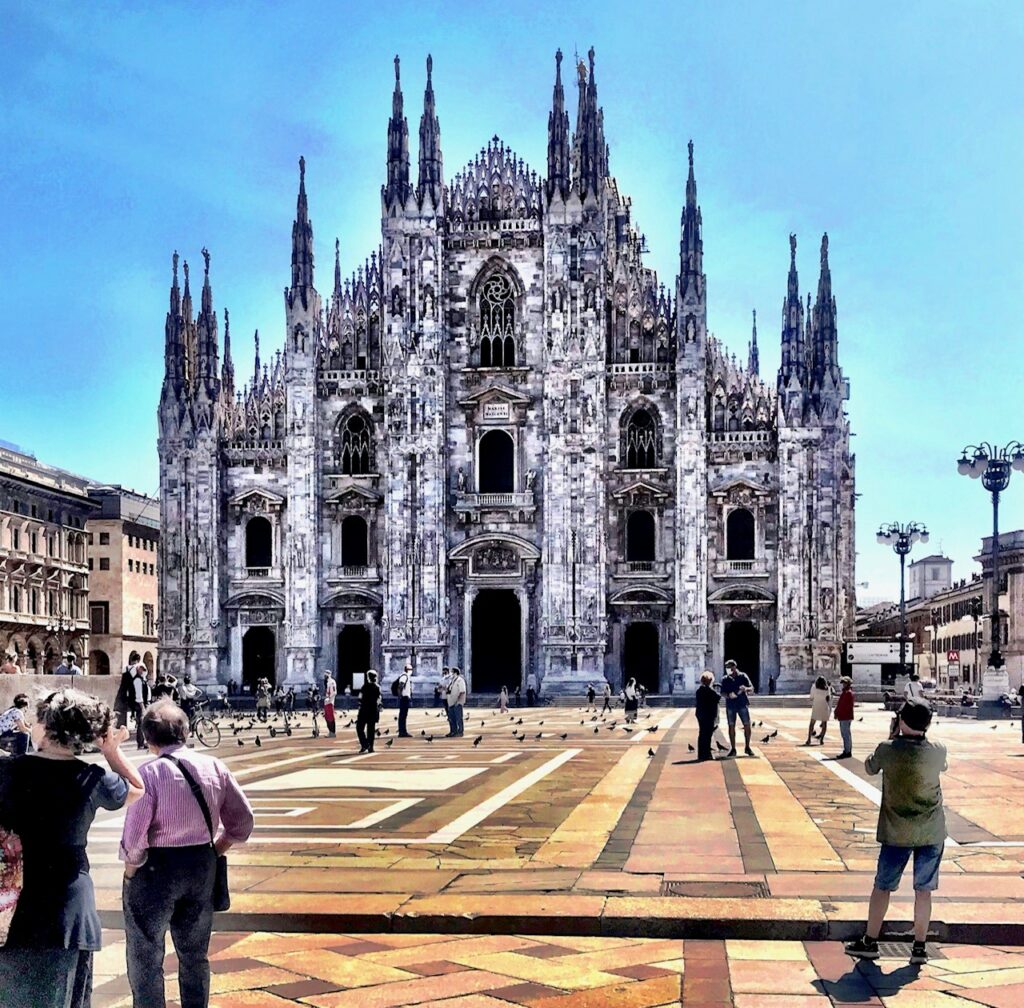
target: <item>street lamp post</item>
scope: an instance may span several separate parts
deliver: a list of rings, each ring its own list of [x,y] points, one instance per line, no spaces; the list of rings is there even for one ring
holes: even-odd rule
[[[929,536],[928,531],[922,524],[911,522],[904,525],[894,522],[887,525],[881,525],[876,536],[877,542],[883,545],[891,545],[895,553],[900,557],[900,673],[906,677],[906,611],[905,588],[905,559],[916,542],[927,543]]]
[[[981,597],[972,597],[969,603],[968,611],[974,622],[974,633],[972,655],[976,673],[977,671],[978,656],[980,651],[979,642],[979,621],[983,613],[984,607]]]
[[[933,679],[938,683],[937,665],[938,647],[938,632],[939,620],[941,617],[941,609],[937,607],[931,609],[932,633]],[[947,689],[949,684],[949,674],[947,665]]]
[[[1001,644],[999,601],[1000,586],[999,567],[1000,544],[999,537],[999,508],[1000,494],[1008,488],[1012,468],[1024,472],[1024,444],[1018,441],[1012,441],[1003,447],[994,446],[986,442],[965,447],[958,462],[958,472],[973,479],[981,478],[983,487],[991,493],[993,516],[992,558],[992,607],[991,611],[992,629],[991,650],[988,662],[988,668],[997,672],[1003,667],[1004,660],[1000,650]]]
[[[56,615],[52,615],[47,619],[46,628],[49,633],[56,636],[61,659],[66,655],[65,641],[65,635],[74,629],[74,621],[64,615],[61,609]],[[72,687],[74,683],[74,671],[75,665],[72,661]]]
[[[575,674],[578,662],[577,649],[579,634],[577,607],[577,530],[573,527],[570,531],[571,547],[571,620],[569,634],[571,645],[571,670]]]

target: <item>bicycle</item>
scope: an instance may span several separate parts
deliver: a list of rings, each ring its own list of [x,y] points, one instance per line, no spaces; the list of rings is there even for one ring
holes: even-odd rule
[[[204,747],[211,748],[217,747],[221,741],[221,730],[215,718],[204,710],[207,701],[203,700],[196,703],[189,722],[191,737],[199,741]]]

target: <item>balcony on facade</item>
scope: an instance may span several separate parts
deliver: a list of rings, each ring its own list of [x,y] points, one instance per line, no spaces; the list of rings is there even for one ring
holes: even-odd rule
[[[484,513],[502,512],[508,521],[533,522],[536,510],[536,498],[533,489],[523,492],[493,493],[472,493],[460,491],[456,493],[454,508],[461,521],[469,523],[479,520]]]
[[[380,572],[377,564],[357,565],[336,564],[331,566],[327,571],[326,579],[330,584],[351,583],[376,583],[380,581]]]
[[[767,562],[763,559],[719,559],[714,562],[712,570],[712,575],[717,578],[767,578],[769,574]]]
[[[616,560],[614,566],[613,575],[616,579],[639,580],[665,577],[670,573],[668,560]]]

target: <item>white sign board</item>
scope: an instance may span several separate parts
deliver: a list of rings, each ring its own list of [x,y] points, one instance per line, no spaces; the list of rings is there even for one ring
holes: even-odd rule
[[[483,409],[483,418],[486,420],[506,420],[510,419],[510,404],[507,402],[489,402],[484,404]]]
[[[900,645],[898,641],[884,640],[860,640],[847,642],[846,647],[847,661],[851,664],[885,664],[900,663]],[[913,642],[908,640],[905,644],[905,660],[908,665],[913,664]]]

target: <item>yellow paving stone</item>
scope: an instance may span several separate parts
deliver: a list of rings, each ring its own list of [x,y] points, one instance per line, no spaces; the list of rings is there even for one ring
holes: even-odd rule
[[[979,972],[955,974],[949,974],[943,979],[949,989],[955,986],[970,989],[1024,983],[1024,968],[992,969],[990,964],[987,968]]]
[[[211,996],[208,1008],[287,1008],[287,1006],[294,1006],[295,1002],[289,999],[282,998],[267,991],[259,990],[251,990]]]
[[[599,970],[591,966],[578,967],[572,962],[575,957],[543,959],[507,952],[472,956],[466,956],[456,953],[447,956],[450,961],[504,975],[565,990],[578,990],[621,983],[622,978]]]
[[[618,983],[611,986],[581,991],[566,995],[540,998],[530,1002],[530,1008],[605,1008],[610,1005],[619,1008],[644,1008],[656,1004],[673,1003],[671,999],[679,996],[681,980],[676,976],[664,976],[638,981],[625,981],[620,978]]]
[[[435,977],[424,977],[404,982],[329,993],[300,998],[298,1003],[311,1005],[315,1008],[397,1008],[401,1006],[416,1005],[453,997],[509,986],[510,982],[507,976],[480,970],[467,970],[462,972]]]
[[[415,979],[416,974],[358,957],[351,957],[329,950],[305,950],[260,956],[262,961],[314,978],[349,987],[364,987],[404,980]]]
[[[301,933],[276,934],[264,932],[257,932],[242,936],[228,947],[217,952],[211,953],[209,957],[211,961],[227,960],[247,957],[260,958],[267,954],[282,953],[312,949],[321,949],[327,946],[339,947],[354,940],[345,936]]]
[[[409,965],[425,961],[435,961],[468,962],[471,966],[474,956],[491,953],[497,953],[536,947],[543,943],[529,938],[506,935],[467,936],[451,936],[439,943],[432,944],[428,949],[424,949],[421,942],[410,942],[407,947],[365,953],[359,956],[360,960],[387,966],[398,966]],[[376,936],[367,936],[367,940],[374,941]],[[457,953],[461,958],[453,958]],[[419,936],[409,935],[414,939]]]
[[[820,993],[813,983],[818,979],[816,970],[808,963],[785,961],[772,962],[729,959],[729,972],[733,993],[803,995],[812,995]]]
[[[741,960],[796,961],[805,962],[809,959],[801,942],[765,940],[741,940],[731,939],[726,942],[728,960]]]
[[[672,959],[681,958],[683,954],[683,941],[679,939],[645,940],[641,944],[616,948],[602,948],[571,956],[573,966],[607,970],[640,964],[649,964],[659,959]],[[551,938],[554,943],[561,944],[560,938]]]
[[[509,1008],[509,1001],[499,999],[486,994],[470,994],[451,998],[447,998],[419,1003],[419,1008]]]
[[[295,982],[306,979],[307,975],[301,967],[298,972],[290,971],[271,965],[265,967],[248,969],[232,972],[211,974],[211,993],[222,993]],[[168,999],[172,998],[170,990],[168,990]]]
[[[978,1002],[945,993],[933,991],[924,991],[904,990],[894,994],[881,997],[884,1008],[978,1008]]]
[[[650,965],[657,968],[669,970],[682,974],[685,972],[685,960],[681,958],[679,959],[655,962],[650,963]]]
[[[828,996],[823,995],[763,994],[737,994],[733,1002],[734,1008],[831,1008],[832,1002]]]

